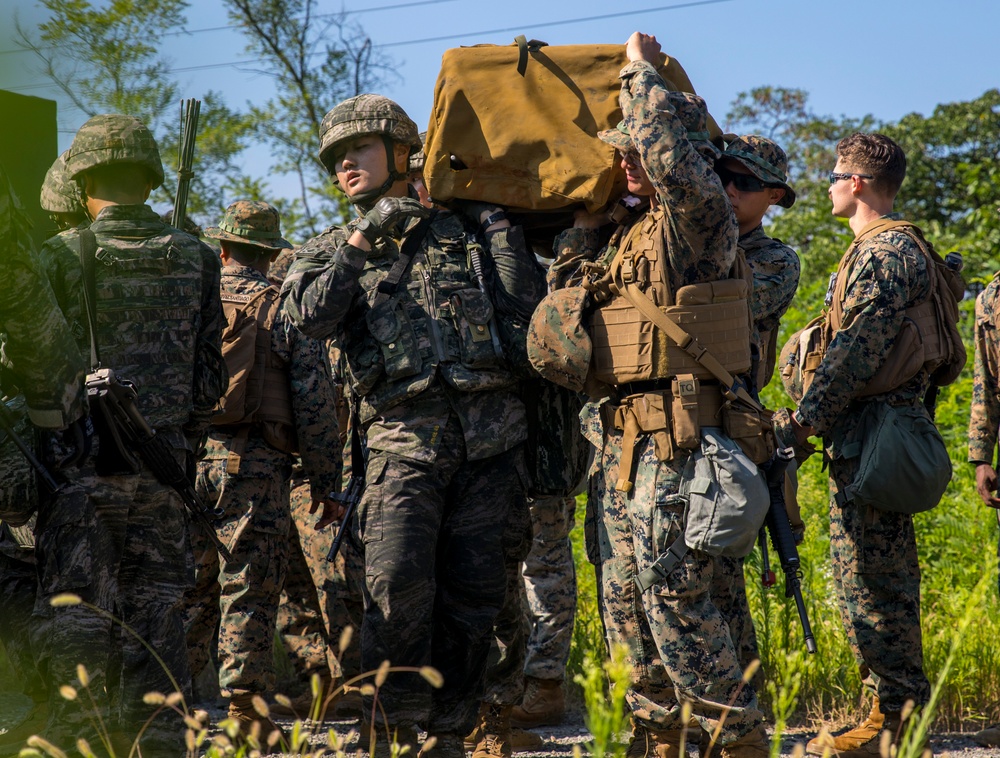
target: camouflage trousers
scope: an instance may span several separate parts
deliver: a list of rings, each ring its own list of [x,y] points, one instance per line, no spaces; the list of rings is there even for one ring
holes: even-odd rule
[[[731,639],[734,643],[740,668],[744,671],[755,660],[759,660],[758,644],[746,593],[746,584],[743,559],[719,556],[715,559],[716,565],[711,588],[712,601],[727,624]],[[751,683],[757,688],[763,686],[764,681],[763,670],[759,668],[753,678]]]
[[[681,710],[683,702],[691,702],[693,717],[710,733],[722,722],[719,743],[725,746],[764,722],[753,688],[742,684],[742,672],[727,624],[712,600],[711,591],[718,562],[706,553],[691,549],[665,580],[643,592],[636,585],[635,576],[656,561],[683,532],[685,503],[678,495],[682,468],[688,456],[681,451],[672,461],[658,462],[653,438],[644,434],[637,439],[633,490],[626,493],[615,489],[622,452],[622,433],[602,423],[600,405],[591,403],[581,412],[585,435],[598,449],[589,492],[594,507],[602,617],[609,646],[626,645],[634,675],[626,699],[636,721],[655,729],[679,729],[685,726]]]
[[[525,622],[525,589],[522,574],[522,565],[530,550],[532,526],[530,521],[528,500],[518,491],[510,507],[510,515],[503,537],[503,542],[506,588],[503,605],[494,623],[493,640],[490,648],[483,701],[504,705],[514,705],[521,701],[524,689],[524,670],[527,640],[527,630]]]
[[[210,662],[213,638],[218,634],[219,685],[224,695],[272,692],[275,685],[273,650],[278,605],[286,567],[290,518],[288,508],[290,466],[284,454],[276,463],[271,477],[256,477],[227,474],[225,459],[199,461],[197,491],[207,505],[221,507],[224,515],[215,522],[215,532],[232,554],[232,562],[224,561],[199,525],[192,532],[196,571],[196,585],[186,598],[184,623],[192,673],[196,678]]]
[[[0,615],[0,641],[7,655],[15,682],[25,694],[40,702],[46,699],[47,691],[35,661],[31,646],[31,627],[35,620],[32,615],[37,592],[38,582],[33,548],[23,546],[6,523],[0,522],[0,606],[5,610]],[[25,533],[28,526],[18,528],[18,532]]]
[[[378,695],[390,725],[420,724],[431,733],[468,733],[475,723],[494,622],[503,605],[506,587],[502,538],[508,525],[509,505],[523,485],[519,448],[481,460],[467,461],[462,430],[454,414],[440,433],[435,461],[426,463],[381,450],[371,450],[366,472],[367,486],[357,512],[357,532],[364,545],[365,575],[365,608],[361,639],[362,670],[373,671],[386,659],[396,666],[433,666],[443,675],[444,685],[436,690],[418,674],[391,673]]]
[[[66,749],[81,735],[94,740],[91,697],[107,727],[132,739],[156,708],[143,702],[146,692],[174,692],[168,669],[186,698],[190,698],[190,676],[184,642],[181,608],[184,593],[191,585],[193,574],[187,514],[178,495],[144,468],[139,475],[97,476],[92,458],[79,469],[69,472],[73,477],[52,500],[40,505],[36,529],[36,554],[40,587],[35,605],[32,648],[50,689],[50,711],[45,735]],[[183,723],[169,710],[165,710],[148,726],[141,744],[152,754],[169,746],[174,752],[183,751]],[[74,593],[101,612],[80,604],[53,608],[49,600],[61,593]],[[82,691],[74,701],[60,697],[58,688],[67,683]],[[84,664],[90,679],[86,695],[78,679],[77,664]],[[147,648],[147,643],[163,661],[162,666]],[[111,618],[127,623],[130,632]]]
[[[335,563],[327,562],[326,557],[338,528],[336,524],[321,531],[312,528],[320,515],[308,513],[312,501],[309,483],[293,481],[290,497],[291,517],[288,550],[288,564],[277,617],[277,631],[299,683],[307,684],[313,673],[338,678],[349,678],[360,673],[360,629],[363,612],[363,597],[361,582],[364,572],[362,559],[353,541],[344,539]],[[338,648],[342,633],[349,626],[354,628],[353,642],[341,653]]]
[[[922,644],[920,621],[920,572],[912,516],[873,509],[846,502],[838,504],[836,495],[850,484],[858,471],[858,459],[835,459],[831,464],[830,536],[833,573],[840,603],[841,617],[865,687],[878,693],[882,712],[899,712],[910,698],[918,705],[926,703],[930,694],[930,686],[923,669]]]
[[[523,580],[527,605],[527,620],[530,628],[524,670],[525,675],[539,679],[561,680],[565,673],[571,646],[577,600],[575,566],[569,534],[574,524],[576,503],[574,497],[547,497],[529,500],[532,531],[532,542],[523,567]]]

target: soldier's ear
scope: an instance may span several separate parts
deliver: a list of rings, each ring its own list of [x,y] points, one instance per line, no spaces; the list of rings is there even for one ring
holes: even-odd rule
[[[783,198],[787,191],[783,188],[770,188],[770,195],[769,204],[772,205],[778,204]]]

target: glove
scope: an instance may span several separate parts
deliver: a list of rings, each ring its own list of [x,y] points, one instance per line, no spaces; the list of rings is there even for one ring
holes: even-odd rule
[[[496,204],[470,200],[457,199],[452,202],[452,206],[455,211],[467,217],[478,230],[481,225],[482,214],[487,213],[491,215],[498,212],[503,213],[504,209]]]
[[[92,448],[92,443],[95,431],[91,417],[87,415],[78,419],[61,433],[61,443],[63,448],[71,452],[57,464],[57,468],[62,469],[72,466],[80,468],[90,455]]]
[[[359,223],[356,228],[365,238],[373,248],[379,239],[392,237],[400,224],[410,218],[425,218],[431,212],[417,200],[407,197],[383,197],[376,204],[372,210],[367,213]]]

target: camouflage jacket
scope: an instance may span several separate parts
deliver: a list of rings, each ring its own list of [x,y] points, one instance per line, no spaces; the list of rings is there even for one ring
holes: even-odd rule
[[[769,237],[764,233],[762,225],[739,237],[738,245],[745,255],[753,274],[753,288],[751,307],[755,330],[758,336],[758,347],[762,370],[758,377],[757,389],[763,389],[771,379],[776,359],[778,328],[780,319],[790,306],[798,285],[800,274],[800,262],[794,250],[778,240]]]
[[[58,429],[66,426],[85,413],[86,401],[83,382],[86,366],[65,319],[58,306],[48,281],[32,251],[29,233],[30,223],[1,165],[0,167],[0,277],[4,283],[0,290],[0,331],[4,332],[4,362],[18,388],[24,393],[30,420],[41,428]],[[4,391],[14,391],[5,381]]]
[[[207,429],[216,404],[226,389],[227,375],[219,344],[224,320],[219,296],[220,266],[212,251],[194,237],[166,224],[146,205],[112,205],[104,208],[91,226],[97,240],[96,285],[97,341],[102,364],[137,384],[140,409],[150,425],[161,431],[181,432],[189,439],[199,438]],[[41,259],[60,307],[73,331],[82,354],[90,356],[90,337],[82,283],[79,229],[68,230],[48,240],[42,248]]]
[[[928,296],[931,285],[925,257],[909,236],[901,232],[888,230],[850,247],[842,260],[855,255],[843,301],[844,322],[842,330],[836,332],[808,390],[803,397],[797,412],[803,423],[814,427],[825,439],[833,432],[846,432],[850,430],[836,428],[841,420],[856,419],[857,414],[847,414],[856,399],[881,366],[901,327],[906,308],[916,305]],[[894,405],[915,404],[922,399],[929,385],[929,375],[925,367],[911,380],[891,392],[865,399],[888,402]],[[888,218],[899,219],[899,214],[892,214]],[[831,281],[831,293],[836,285]]]
[[[968,460],[973,463],[988,463],[993,466],[996,451],[1000,424],[1000,308],[1000,272],[977,297],[975,311],[975,352],[974,377],[968,437]]]
[[[627,127],[664,212],[666,222],[662,225],[669,262],[672,291],[685,285],[726,278],[736,259],[738,226],[727,196],[711,163],[701,156],[688,137],[687,130],[667,97],[668,87],[650,63],[638,61],[628,64],[621,72],[622,86],[620,101]],[[557,256],[549,271],[549,287],[556,288],[580,282],[580,265],[589,260],[609,258],[611,251],[607,249],[598,256],[598,233],[592,230],[569,229],[557,237],[554,246]],[[629,221],[629,225],[640,222],[644,216],[640,214]]]
[[[303,336],[282,309],[271,331],[271,349],[287,368],[293,414],[303,472],[310,480],[315,500],[340,489],[341,448],[333,387],[325,343]],[[295,456],[277,451],[251,432],[241,458],[240,477],[266,477],[274,475],[276,459],[286,459],[290,465]],[[234,265],[222,268],[221,291],[237,294],[255,293],[270,285],[269,279],[251,267]],[[231,436],[214,427],[209,436],[207,459],[227,458]]]
[[[487,257],[494,262],[487,273],[488,298],[474,284],[463,239],[466,230],[459,216],[439,210],[429,226],[409,272],[393,296],[375,305],[379,286],[399,257],[399,243],[383,240],[368,254],[346,243],[358,220],[343,227],[332,227],[300,247],[283,285],[285,307],[300,330],[316,339],[336,339],[346,359],[349,385],[360,401],[361,421],[368,426],[368,444],[374,449],[387,449],[419,459],[433,460],[441,426],[453,410],[461,421],[469,460],[500,454],[525,439],[525,408],[515,394],[516,382],[507,363],[495,355],[487,324],[495,310],[527,318],[542,294],[535,263],[527,250],[520,229],[499,230],[490,235]]]

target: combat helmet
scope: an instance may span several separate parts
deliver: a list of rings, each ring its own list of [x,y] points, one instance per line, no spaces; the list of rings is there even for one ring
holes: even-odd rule
[[[421,143],[420,149],[415,152],[411,151],[408,169],[410,174],[417,172],[422,173],[426,162],[426,156],[424,148],[426,141],[426,132],[421,132],[418,137]]]
[[[66,167],[67,150],[57,157],[46,173],[40,192],[40,207],[48,213],[53,214],[83,214],[84,212],[79,191],[75,183],[71,180]]]
[[[334,149],[343,141],[366,135],[380,135],[385,145],[389,175],[385,183],[379,188],[351,197],[352,202],[362,207],[381,196],[399,179],[405,179],[406,175],[396,171],[392,148],[394,141],[408,145],[411,155],[421,149],[421,143],[416,125],[399,105],[387,97],[371,94],[363,94],[348,99],[338,104],[325,115],[320,127],[320,146],[319,159],[333,179],[334,184],[338,184],[333,157]]]
[[[122,114],[103,114],[92,117],[80,127],[67,153],[66,166],[71,179],[75,180],[84,172],[98,166],[117,164],[136,164],[147,169],[153,182],[153,190],[163,183],[164,173],[156,142],[151,131],[136,117]]]

